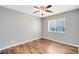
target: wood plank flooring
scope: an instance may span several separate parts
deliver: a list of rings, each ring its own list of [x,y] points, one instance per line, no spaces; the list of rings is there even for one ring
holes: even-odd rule
[[[46,39],[42,38],[31,42],[26,43],[13,47],[6,49],[0,51],[0,54],[77,54],[78,52],[78,48],[76,47],[64,44],[53,41]]]

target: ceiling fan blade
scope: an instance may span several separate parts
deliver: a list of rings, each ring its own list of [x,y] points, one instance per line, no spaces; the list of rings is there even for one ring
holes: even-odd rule
[[[39,9],[39,7],[35,6],[32,7]]]
[[[47,8],[53,7],[52,6],[52,5],[48,5]]]
[[[36,12],[32,12],[35,13],[40,12],[38,11],[34,11]]]
[[[48,12],[52,13],[54,11],[46,10],[46,12]]]

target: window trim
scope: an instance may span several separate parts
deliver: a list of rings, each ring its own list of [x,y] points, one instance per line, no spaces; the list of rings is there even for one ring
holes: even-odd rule
[[[56,33],[65,33],[65,20],[66,22],[65,17],[61,17],[63,18],[59,18],[48,20],[48,32],[53,33],[51,32]],[[49,31],[49,21],[53,21],[51,20],[57,20],[55,21],[60,20],[64,20],[64,31],[63,32],[57,31]],[[55,24],[56,24],[56,23],[55,22]],[[55,28],[56,30],[56,27]]]

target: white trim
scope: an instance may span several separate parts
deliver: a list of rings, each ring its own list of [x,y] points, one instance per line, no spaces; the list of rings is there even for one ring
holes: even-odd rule
[[[16,44],[11,45],[0,49],[1,50],[2,50],[13,47],[21,44],[25,43],[36,40],[40,39],[42,37],[39,38],[31,39],[24,42],[20,42]]]
[[[77,47],[79,47],[78,45],[72,44],[65,42],[57,40],[51,38],[45,37],[42,38],[48,39],[54,41],[65,44]]]
[[[13,47],[21,44],[26,43],[32,41],[37,40],[41,38],[42,38],[48,39],[54,41],[61,43],[62,43],[73,46],[78,47],[79,47],[78,45],[68,43],[57,40],[51,38],[45,37],[42,37],[33,39],[23,42],[22,42],[15,44],[2,48],[0,50],[2,50]]]
[[[64,30],[65,28],[65,20],[66,22],[65,17],[60,17],[62,18],[59,18],[48,20],[48,32],[50,33],[54,32],[52,33],[65,33],[65,29],[64,32],[54,31],[49,31],[49,21],[55,21],[55,24],[56,25],[56,21],[59,20],[64,20]],[[56,29],[57,26],[55,26],[55,31]]]

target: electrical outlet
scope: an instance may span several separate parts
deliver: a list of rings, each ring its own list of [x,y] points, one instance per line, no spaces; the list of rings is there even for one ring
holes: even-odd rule
[[[69,42],[71,42],[71,39],[68,39]]]

